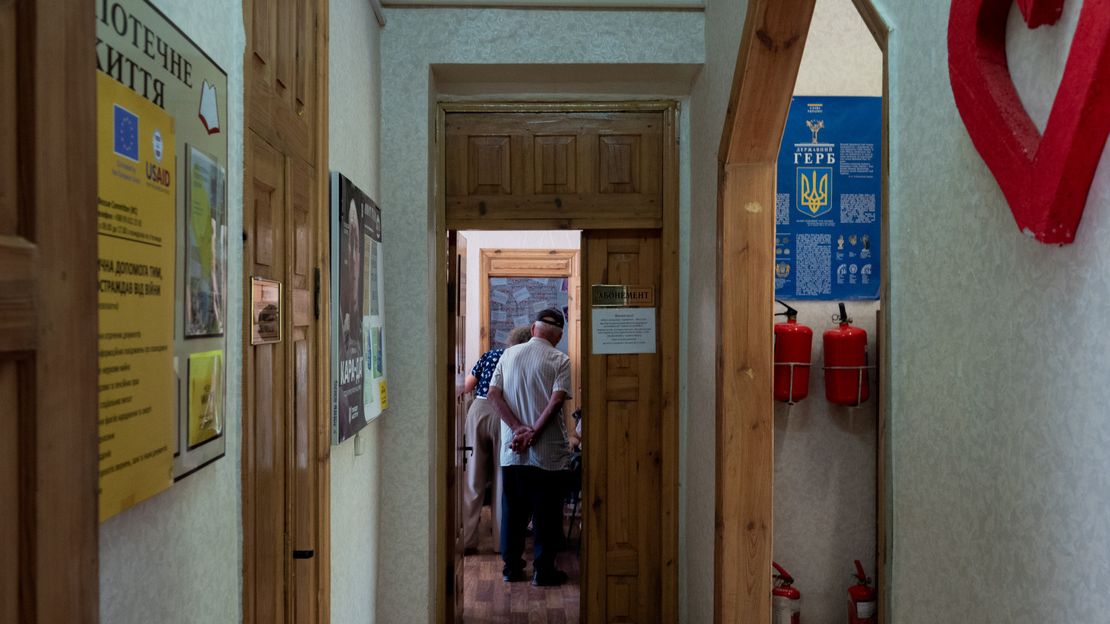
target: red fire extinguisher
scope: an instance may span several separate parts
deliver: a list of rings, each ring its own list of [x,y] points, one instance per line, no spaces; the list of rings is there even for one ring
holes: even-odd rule
[[[773,617],[772,624],[801,624],[800,611],[801,595],[799,590],[793,586],[794,578],[776,562],[771,562],[777,572],[774,576],[774,586],[772,590],[773,604]]]
[[[848,589],[848,598],[849,624],[874,624],[876,620],[876,593],[874,588],[870,586],[871,579],[867,577],[860,561],[855,559],[856,577],[859,582]]]
[[[787,317],[786,322],[778,323],[774,326],[774,399],[791,405],[807,397],[808,393],[811,361],[813,330],[797,322],[798,311],[780,300],[775,300],[786,308],[785,312],[775,314],[775,316],[783,315]]]
[[[825,332],[823,338],[824,349],[826,397],[832,403],[842,405],[859,406],[869,398],[869,380],[867,360],[867,334],[865,330],[850,325],[852,319],[848,317],[844,303],[839,303],[840,314],[832,318],[839,326]]]

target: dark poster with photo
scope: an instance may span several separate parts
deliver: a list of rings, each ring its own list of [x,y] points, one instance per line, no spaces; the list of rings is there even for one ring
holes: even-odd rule
[[[367,195],[341,174],[332,173],[332,233],[331,240],[332,280],[333,424],[333,443],[337,444],[351,437],[367,424],[367,415],[364,409],[363,385],[367,369],[367,342],[363,335],[363,319],[368,313],[365,297],[367,285],[366,266],[363,255],[373,239],[374,229],[380,221],[376,207]]]

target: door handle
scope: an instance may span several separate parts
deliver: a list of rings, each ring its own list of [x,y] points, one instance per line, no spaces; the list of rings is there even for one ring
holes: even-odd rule
[[[474,446],[465,445],[463,446],[457,447],[457,450],[462,451],[463,467],[464,472],[467,469],[468,459],[467,453],[469,452],[472,455],[474,452]]]
[[[314,557],[314,552],[313,548],[308,550],[293,550],[292,557],[294,559],[310,559]]]

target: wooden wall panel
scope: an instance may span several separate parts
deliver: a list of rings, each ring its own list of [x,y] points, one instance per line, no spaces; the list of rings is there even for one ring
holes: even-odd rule
[[[494,227],[657,228],[662,226],[661,191],[664,115],[660,112],[577,112],[554,116],[542,113],[448,113],[445,120],[446,184],[446,216],[450,229]]]

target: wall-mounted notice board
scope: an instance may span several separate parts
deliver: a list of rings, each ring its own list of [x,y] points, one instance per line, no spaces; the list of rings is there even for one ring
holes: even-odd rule
[[[169,487],[174,478],[180,478],[224,455],[227,305],[227,192],[228,142],[223,120],[227,110],[227,75],[192,40],[146,0],[98,0],[95,4],[98,119],[98,161],[99,351],[100,515],[103,520]]]
[[[569,297],[568,292],[569,278],[561,277],[489,277],[489,308],[490,348],[507,348],[509,334],[514,328],[530,326],[537,313],[548,308],[558,309],[563,313],[565,321],[569,323]],[[556,347],[568,354],[568,341],[569,331],[564,331],[562,338]]]

